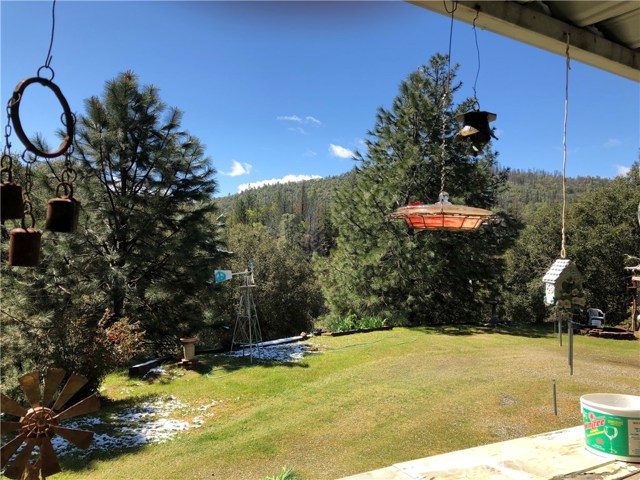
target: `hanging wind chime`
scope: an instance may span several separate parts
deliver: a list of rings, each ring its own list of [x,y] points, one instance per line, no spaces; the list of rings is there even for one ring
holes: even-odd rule
[[[454,205],[449,200],[449,195],[445,190],[445,179],[446,147],[447,111],[451,102],[450,96],[451,66],[451,51],[454,15],[458,3],[454,1],[451,13],[451,18],[448,55],[447,60],[447,79],[441,105],[442,115],[441,170],[440,194],[437,202],[433,204],[424,204],[420,202],[411,203],[398,209],[389,215],[389,219],[404,220],[409,227],[417,231],[428,230],[469,231],[476,230],[482,225],[488,222],[493,217],[493,213],[489,210],[461,205]],[[495,121],[496,115],[485,112],[470,112],[463,115],[465,120],[467,115],[469,124],[464,126],[461,132],[466,132],[462,137],[470,141],[475,155],[480,152],[478,148],[485,145],[493,134],[488,126],[489,116]],[[478,74],[480,64],[478,62]]]
[[[42,232],[36,228],[31,195],[33,184],[33,167],[39,158],[50,159],[64,156],[64,165],[56,191],[56,198],[49,200],[45,229],[54,232],[72,233],[76,230],[81,202],[73,197],[73,183],[76,176],[71,163],[75,129],[75,117],[59,87],[53,81],[55,74],[51,66],[53,44],[55,27],[55,0],[53,0],[51,39],[45,64],[37,70],[37,76],[22,80],[17,86],[7,104],[7,122],[5,128],[5,141],[2,157],[0,174],[2,178],[0,185],[1,214],[0,221],[4,224],[5,220],[20,220],[21,226],[10,230],[8,265],[15,266],[33,267],[39,264]],[[61,145],[55,151],[45,151],[30,141],[22,126],[20,115],[20,106],[28,87],[34,84],[38,84],[50,90],[56,96],[63,110],[61,117],[65,133]],[[13,181],[13,168],[14,156],[11,152],[11,137],[13,130],[25,148],[20,158],[25,163],[24,178],[24,188]],[[50,73],[50,79],[43,76],[46,72]]]

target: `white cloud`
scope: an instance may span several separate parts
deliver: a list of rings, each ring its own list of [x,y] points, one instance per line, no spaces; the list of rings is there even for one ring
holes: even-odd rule
[[[305,123],[317,125],[321,125],[321,121],[312,116],[306,116],[305,119]]]
[[[302,118],[296,115],[290,115],[288,116],[277,116],[276,119],[282,121],[291,121],[299,123],[302,123]]]
[[[317,152],[313,151],[314,150],[307,149],[305,153],[304,154],[305,157],[313,157],[317,156]]]
[[[630,167],[629,167],[622,165],[615,165],[617,173],[617,176],[627,176],[630,171]]]
[[[220,172],[222,175],[234,177],[249,174],[252,168],[252,165],[247,163],[241,163],[233,159],[232,163],[232,167],[231,171],[227,173],[223,172]]]
[[[331,155],[340,158],[347,159],[345,158],[350,158],[354,155],[353,151],[346,148],[338,145],[330,144],[329,147],[329,151]]]
[[[296,114],[292,115],[277,116],[276,119],[280,121],[288,121],[297,123],[302,124],[318,126],[322,125],[321,121],[315,117],[311,116],[307,116],[301,117]]]
[[[239,185],[238,188],[239,193],[252,188],[258,188],[263,186],[303,181],[308,180],[319,179],[323,177],[316,175],[287,175],[280,179],[274,179],[266,180],[244,184]]]
[[[302,127],[299,126],[295,127],[291,127],[287,130],[298,133],[302,135],[306,135],[307,133]]]
[[[604,146],[607,148],[613,148],[618,146],[622,144],[622,142],[620,139],[614,138],[610,138],[605,142]]]

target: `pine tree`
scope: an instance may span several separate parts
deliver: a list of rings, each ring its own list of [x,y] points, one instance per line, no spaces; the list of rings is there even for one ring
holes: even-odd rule
[[[500,276],[502,264],[500,256],[513,240],[514,230],[503,223],[485,227],[475,232],[415,232],[402,223],[388,220],[387,216],[397,208],[416,201],[432,203],[437,200],[441,185],[442,136],[446,135],[445,163],[446,189],[451,195],[452,202],[482,208],[492,208],[506,181],[506,172],[496,168],[496,155],[489,151],[477,158],[469,155],[468,145],[452,141],[457,127],[454,115],[470,109],[471,101],[466,101],[455,110],[446,108],[443,113],[443,100],[448,85],[447,58],[436,54],[429,63],[411,74],[403,81],[390,109],[380,108],[364,154],[357,153],[355,173],[336,192],[332,220],[338,230],[337,247],[327,262],[319,262],[325,294],[334,313],[340,315],[353,311],[363,315],[380,315],[407,320],[412,323],[457,322],[476,320],[484,300],[494,295]],[[448,86],[452,96],[459,90],[459,84]],[[443,132],[443,115],[446,115],[446,128]]]
[[[77,174],[74,191],[82,206],[78,231],[72,234],[44,233],[41,265],[36,268],[2,268],[2,338],[4,347],[11,341],[11,349],[5,349],[2,360],[3,381],[36,367],[57,366],[86,375],[91,379],[90,388],[95,389],[106,372],[115,366],[96,340],[111,326],[123,321],[140,322],[151,354],[179,350],[179,337],[197,334],[201,326],[212,321],[208,303],[211,296],[209,282],[216,267],[218,229],[216,211],[211,197],[215,190],[214,172],[199,140],[182,130],[180,111],[165,107],[154,86],[140,86],[134,73],[126,72],[106,84],[102,98],[92,97],[86,101],[86,114],[77,118],[74,168]],[[39,205],[46,206],[46,199],[54,196],[56,182],[51,173],[59,175],[60,165],[52,161],[48,167],[40,163],[35,170],[34,194]]]
[[[192,334],[204,320],[202,295],[212,274],[216,249],[215,207],[211,197],[216,188],[213,169],[200,141],[181,129],[181,111],[166,107],[161,101],[156,87],[139,85],[137,77],[129,70],[107,83],[102,99],[93,96],[86,102],[87,114],[79,119],[76,153],[83,166],[83,183],[91,187],[84,192],[85,209],[91,212],[85,230],[85,240],[89,251],[92,270],[96,272],[104,295],[103,301],[112,311],[115,318],[127,316],[140,320],[157,346],[173,343],[178,336]]]

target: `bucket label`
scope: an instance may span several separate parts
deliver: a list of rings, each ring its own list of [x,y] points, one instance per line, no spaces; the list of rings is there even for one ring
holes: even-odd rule
[[[583,407],[583,418],[586,442],[587,447],[608,454],[627,457],[635,457],[640,459],[640,418],[631,418],[612,415],[596,411]]]

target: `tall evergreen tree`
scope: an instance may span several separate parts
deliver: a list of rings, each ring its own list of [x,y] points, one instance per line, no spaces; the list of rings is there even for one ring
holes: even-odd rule
[[[177,335],[191,334],[204,319],[202,293],[212,275],[216,246],[215,207],[211,197],[216,188],[213,169],[200,141],[181,129],[181,112],[162,103],[155,86],[140,86],[136,77],[130,70],[107,82],[102,99],[93,96],[86,102],[87,114],[79,119],[76,153],[83,166],[83,183],[91,187],[83,191],[85,207],[90,213],[84,236],[90,253],[91,264],[104,296],[102,300],[112,311],[115,318],[129,316],[142,322],[150,337],[160,346],[165,338],[173,341]]]
[[[515,231],[504,216],[504,222],[484,227],[476,232],[415,232],[402,223],[389,221],[387,216],[397,208],[416,201],[436,202],[441,186],[441,159],[445,155],[446,190],[451,194],[452,202],[491,209],[506,181],[506,172],[497,170],[495,154],[489,151],[479,157],[469,155],[468,145],[452,141],[457,127],[454,115],[470,109],[471,102],[467,101],[456,109],[445,108],[443,98],[448,90],[453,97],[460,85],[447,83],[455,77],[455,68],[449,79],[446,56],[435,55],[428,64],[411,73],[400,85],[400,91],[389,109],[380,108],[364,154],[357,153],[355,159],[358,163],[354,173],[336,193],[333,214],[334,224],[338,230],[337,247],[327,262],[319,262],[326,296],[334,313],[344,314],[351,310],[363,314],[379,314],[406,319],[413,323],[458,322],[477,318],[482,302],[495,294],[502,269],[501,255],[513,241]],[[442,152],[443,134],[446,138],[446,149]],[[443,132],[443,114],[446,127]]]
[[[177,109],[168,109],[160,100],[156,87],[139,85],[137,76],[127,71],[106,84],[102,98],[93,97],[86,101],[87,113],[78,117],[74,167],[77,173],[74,194],[82,203],[79,228],[75,234],[44,233],[41,265],[36,268],[2,268],[2,383],[35,367],[57,366],[84,374],[91,379],[90,388],[96,388],[104,374],[115,366],[98,341],[110,327],[126,320],[144,330],[148,347],[156,352],[178,349],[178,337],[197,333],[198,328],[209,321],[207,282],[212,278],[215,266],[217,227],[215,208],[211,198],[216,186],[213,169],[198,140],[180,129],[181,115]],[[34,192],[38,205],[46,205],[46,198],[54,197],[55,181],[43,181],[53,172],[59,176],[60,166],[54,161],[48,170],[42,163],[34,169],[35,181]]]

